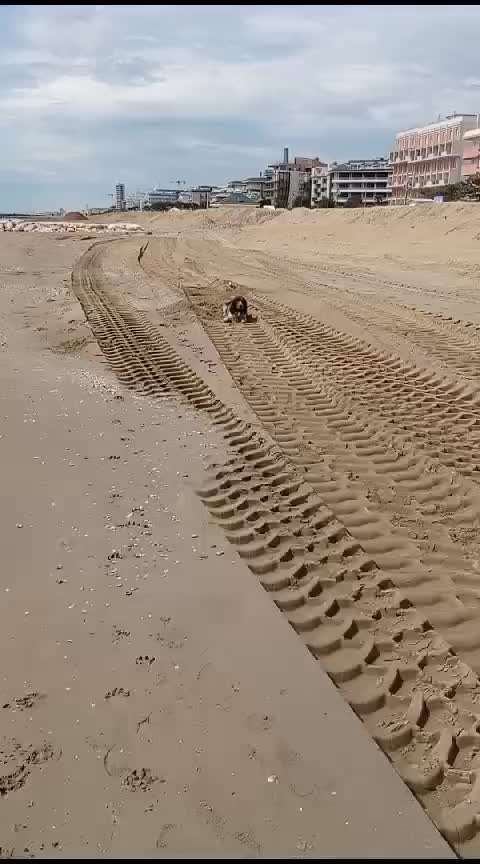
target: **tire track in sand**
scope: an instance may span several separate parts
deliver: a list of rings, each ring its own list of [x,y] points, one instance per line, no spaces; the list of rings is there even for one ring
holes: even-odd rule
[[[267,255],[262,266],[296,293],[311,295],[319,302],[341,312],[346,317],[370,332],[378,331],[380,335],[390,333],[444,364],[446,368],[467,378],[476,379],[480,376],[479,339],[480,324],[436,311],[421,309],[418,305],[405,303],[403,299],[407,293],[418,294],[418,288],[358,270],[352,272],[344,269],[332,270],[330,266],[315,264],[292,258],[282,259],[284,266],[272,265]],[[452,296],[439,294],[439,289],[429,291],[423,287],[422,294],[431,294],[436,301],[442,300],[452,303]],[[370,302],[371,294],[375,294],[375,302]],[[322,274],[312,280],[312,273]],[[249,259],[249,271],[253,265]]]
[[[431,456],[480,483],[480,394],[466,382],[453,382],[436,373],[417,368],[395,356],[377,351],[367,343],[341,332],[314,319],[264,298],[260,301],[264,320],[273,322],[276,332],[288,348],[299,355],[308,352],[309,360],[324,379],[354,398],[365,410],[407,433]]]
[[[478,626],[480,592],[476,532],[468,528],[478,516],[477,488],[441,464],[416,452],[408,440],[380,423],[376,417],[375,425],[338,393],[338,387],[327,386],[308,363],[308,352],[303,339],[302,350],[293,355],[276,336],[277,325],[270,327],[262,322],[243,328],[226,328],[218,322],[218,291],[213,290],[215,299],[210,306],[203,291],[199,292],[199,312],[224,361],[262,422],[292,462],[296,463],[310,482],[354,536],[382,567],[393,575],[397,584],[408,588],[410,600],[423,610],[453,646],[476,670],[480,669],[480,634]],[[188,291],[195,306],[195,289]]]
[[[283,441],[283,448],[260,436],[234,414],[181,359],[145,315],[136,312],[111,292],[100,270],[105,248],[97,245],[83,256],[73,273],[73,287],[100,346],[121,381],[152,396],[176,393],[207,413],[222,432],[231,453],[226,462],[213,468],[212,481],[199,494],[249,567],[351,705],[407,783],[422,802],[446,838],[461,848],[476,849],[477,813],[480,807],[480,761],[480,687],[475,672],[454,653],[450,645],[408,597],[408,587],[399,588],[391,574],[383,569],[309,481],[307,455],[301,459],[292,442]]]
[[[477,336],[480,326],[471,321],[458,319],[438,313],[422,310],[415,306],[405,304],[387,296],[382,295],[380,303],[369,303],[366,295],[356,295],[354,291],[333,286],[328,283],[321,282],[305,291],[340,312],[363,328],[371,331],[376,330],[404,339],[410,344],[444,364],[447,370],[473,380],[477,383],[480,376],[480,340]],[[320,294],[322,288],[327,289],[327,294]]]

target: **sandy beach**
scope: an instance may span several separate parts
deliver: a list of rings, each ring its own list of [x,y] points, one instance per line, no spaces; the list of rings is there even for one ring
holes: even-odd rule
[[[0,712],[1,857],[475,857],[479,851],[480,775],[480,554],[479,229],[475,204],[350,210],[277,212],[237,206],[199,213],[133,214],[144,231],[107,238],[76,234],[0,233],[0,451],[2,458],[2,705]],[[220,316],[230,279],[248,296],[253,322],[229,327]]]

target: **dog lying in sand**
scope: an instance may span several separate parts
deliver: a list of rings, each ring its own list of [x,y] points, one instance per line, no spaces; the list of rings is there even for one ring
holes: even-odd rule
[[[223,319],[225,323],[241,322],[246,323],[248,319],[248,305],[246,300],[242,295],[237,295],[230,300],[225,302],[223,305]]]

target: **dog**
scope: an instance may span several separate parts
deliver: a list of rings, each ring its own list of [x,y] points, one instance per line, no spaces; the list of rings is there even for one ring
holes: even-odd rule
[[[225,323],[241,322],[246,323],[248,319],[248,305],[245,297],[238,295],[223,304],[223,319]]]

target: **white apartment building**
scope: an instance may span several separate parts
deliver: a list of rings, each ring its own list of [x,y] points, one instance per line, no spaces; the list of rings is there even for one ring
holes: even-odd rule
[[[145,203],[149,206],[153,206],[157,205],[161,206],[166,205],[173,205],[178,202],[180,193],[178,189],[162,189],[155,187],[154,189],[145,194]]]
[[[383,158],[365,160],[351,160],[342,164],[332,163],[328,166],[320,166],[312,169],[312,184],[311,203],[312,207],[322,206],[322,201],[329,200],[337,206],[366,205],[377,205],[387,203],[390,197],[391,191],[390,181],[391,171],[388,160]]]
[[[434,123],[400,132],[396,135],[394,147],[390,155],[392,170],[392,194],[391,203],[396,204],[406,203],[408,197],[415,194],[415,190],[431,188],[440,193],[444,185],[460,182],[462,174],[465,133],[479,126],[479,114],[458,114],[454,113]]]

